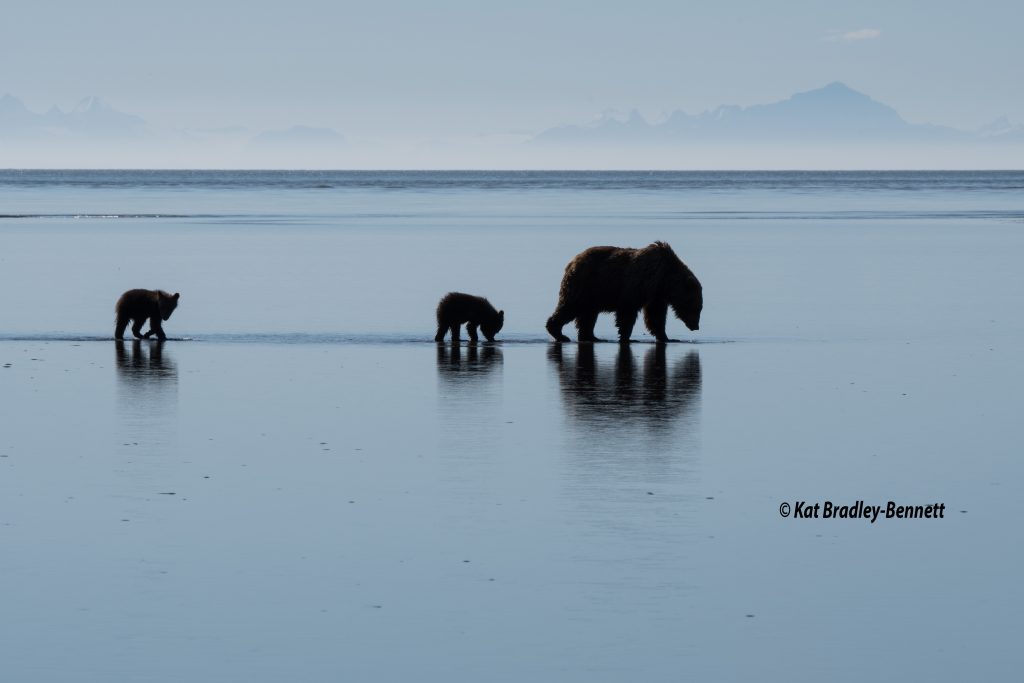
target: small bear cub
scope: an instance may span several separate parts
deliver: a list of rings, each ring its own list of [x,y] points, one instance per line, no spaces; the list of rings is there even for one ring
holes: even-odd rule
[[[486,298],[458,292],[452,292],[445,295],[439,302],[436,313],[438,326],[435,342],[443,342],[448,331],[451,331],[453,344],[459,342],[461,324],[467,323],[467,331],[471,342],[478,342],[477,330],[478,326],[488,341],[493,342],[496,334],[502,329],[504,321],[504,311],[497,311]]]
[[[148,338],[155,334],[159,340],[163,341],[167,339],[160,322],[168,320],[178,304],[180,293],[170,294],[161,290],[134,289],[125,292],[118,300],[116,306],[116,320],[115,339],[121,339],[129,322],[133,322],[132,333],[137,339]],[[150,323],[150,330],[143,335],[142,328],[147,319]]]

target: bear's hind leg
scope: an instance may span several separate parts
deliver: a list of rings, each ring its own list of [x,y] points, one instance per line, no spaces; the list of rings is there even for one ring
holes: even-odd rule
[[[588,311],[579,314],[576,319],[576,324],[578,331],[578,342],[594,342],[601,341],[594,334],[594,329],[599,315],[599,311]]]
[[[116,328],[114,337],[117,341],[123,339],[124,333],[128,325],[131,321],[130,318],[118,315],[116,323]]]
[[[457,345],[461,342],[460,335],[460,330],[461,324],[454,324],[450,326],[451,336],[451,340],[453,345]]]
[[[619,333],[619,339],[621,343],[629,343],[631,334],[638,316],[638,311],[629,309],[620,309],[616,314],[616,323]]]
[[[546,328],[549,333],[557,342],[570,342],[570,338],[562,333],[563,326],[575,317],[570,310],[560,305],[547,321]]]
[[[474,344],[478,342],[477,327],[479,326],[475,323],[468,323],[467,326],[467,330],[470,341]]]
[[[145,318],[138,318],[133,320],[132,328],[132,332],[135,338],[140,339],[145,338],[142,332],[142,328],[145,322]]]
[[[440,323],[434,338],[435,342],[443,342],[448,331],[448,327]]]

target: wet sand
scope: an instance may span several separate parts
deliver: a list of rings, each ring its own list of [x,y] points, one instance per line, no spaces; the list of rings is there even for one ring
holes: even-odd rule
[[[0,225],[0,659],[4,679],[39,682],[177,681],[714,681],[1013,680],[1019,677],[1017,623],[1024,604],[1017,514],[1024,480],[1019,421],[1024,325],[1017,309],[1024,282],[1019,173],[981,181],[974,175],[731,174],[648,180],[636,173],[603,190],[586,173],[532,186],[515,176],[504,189],[467,187],[457,178],[425,174],[438,187],[393,188],[389,177],[362,188],[359,173],[334,189],[289,189],[218,174],[212,187],[186,173],[114,179],[87,174],[73,183],[7,185]],[[637,325],[634,345],[553,345],[543,333],[566,261],[592,244],[638,246],[668,240],[704,283],[705,308],[698,334],[672,319],[667,332],[688,342],[660,348]],[[507,313],[499,344],[453,348],[432,343],[436,300],[451,289],[484,295]],[[183,293],[165,342],[113,343],[113,302],[130,287],[167,288]],[[781,505],[859,503],[946,506],[941,519],[800,519],[780,516]],[[612,316],[601,316],[597,335],[613,338]]]
[[[1022,467],[1015,444],[1020,368],[1013,343],[932,342],[755,342],[655,345],[513,343],[453,348],[432,344],[0,341],[0,413],[0,531],[5,612],[0,631],[6,669],[28,680],[120,680],[625,680],[862,679],[883,670],[894,678],[965,679],[980,670],[964,649],[981,656],[988,678],[1012,673],[1021,553],[1015,521]],[[798,499],[947,504],[942,520],[798,520],[779,516],[779,504]]]

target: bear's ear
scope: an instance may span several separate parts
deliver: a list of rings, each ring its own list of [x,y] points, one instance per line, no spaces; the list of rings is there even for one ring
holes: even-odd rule
[[[498,315],[499,319],[503,320],[504,318],[504,312],[503,310],[499,310]]]
[[[176,301],[179,299],[180,295],[180,293],[174,293],[172,297],[172,299]]]

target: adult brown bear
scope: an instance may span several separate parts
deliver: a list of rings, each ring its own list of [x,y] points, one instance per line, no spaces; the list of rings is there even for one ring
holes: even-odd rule
[[[116,306],[116,320],[115,339],[121,339],[129,322],[133,321],[132,332],[135,337],[140,339],[149,337],[156,334],[159,340],[167,340],[160,321],[168,320],[178,304],[180,294],[176,293],[172,295],[162,290],[133,289],[125,292],[118,300]],[[150,329],[144,336],[141,331],[147,318],[150,322]]]
[[[571,341],[562,332],[563,325],[575,318],[579,342],[598,341],[594,335],[594,327],[600,312],[614,312],[621,342],[628,342],[639,312],[643,308],[646,327],[659,343],[669,341],[665,330],[667,310],[669,305],[690,330],[698,330],[703,301],[701,284],[690,270],[676,255],[667,243],[656,242],[639,249],[604,246],[592,247],[580,253],[567,264],[561,284],[558,303],[546,326],[549,333],[559,342]]]

